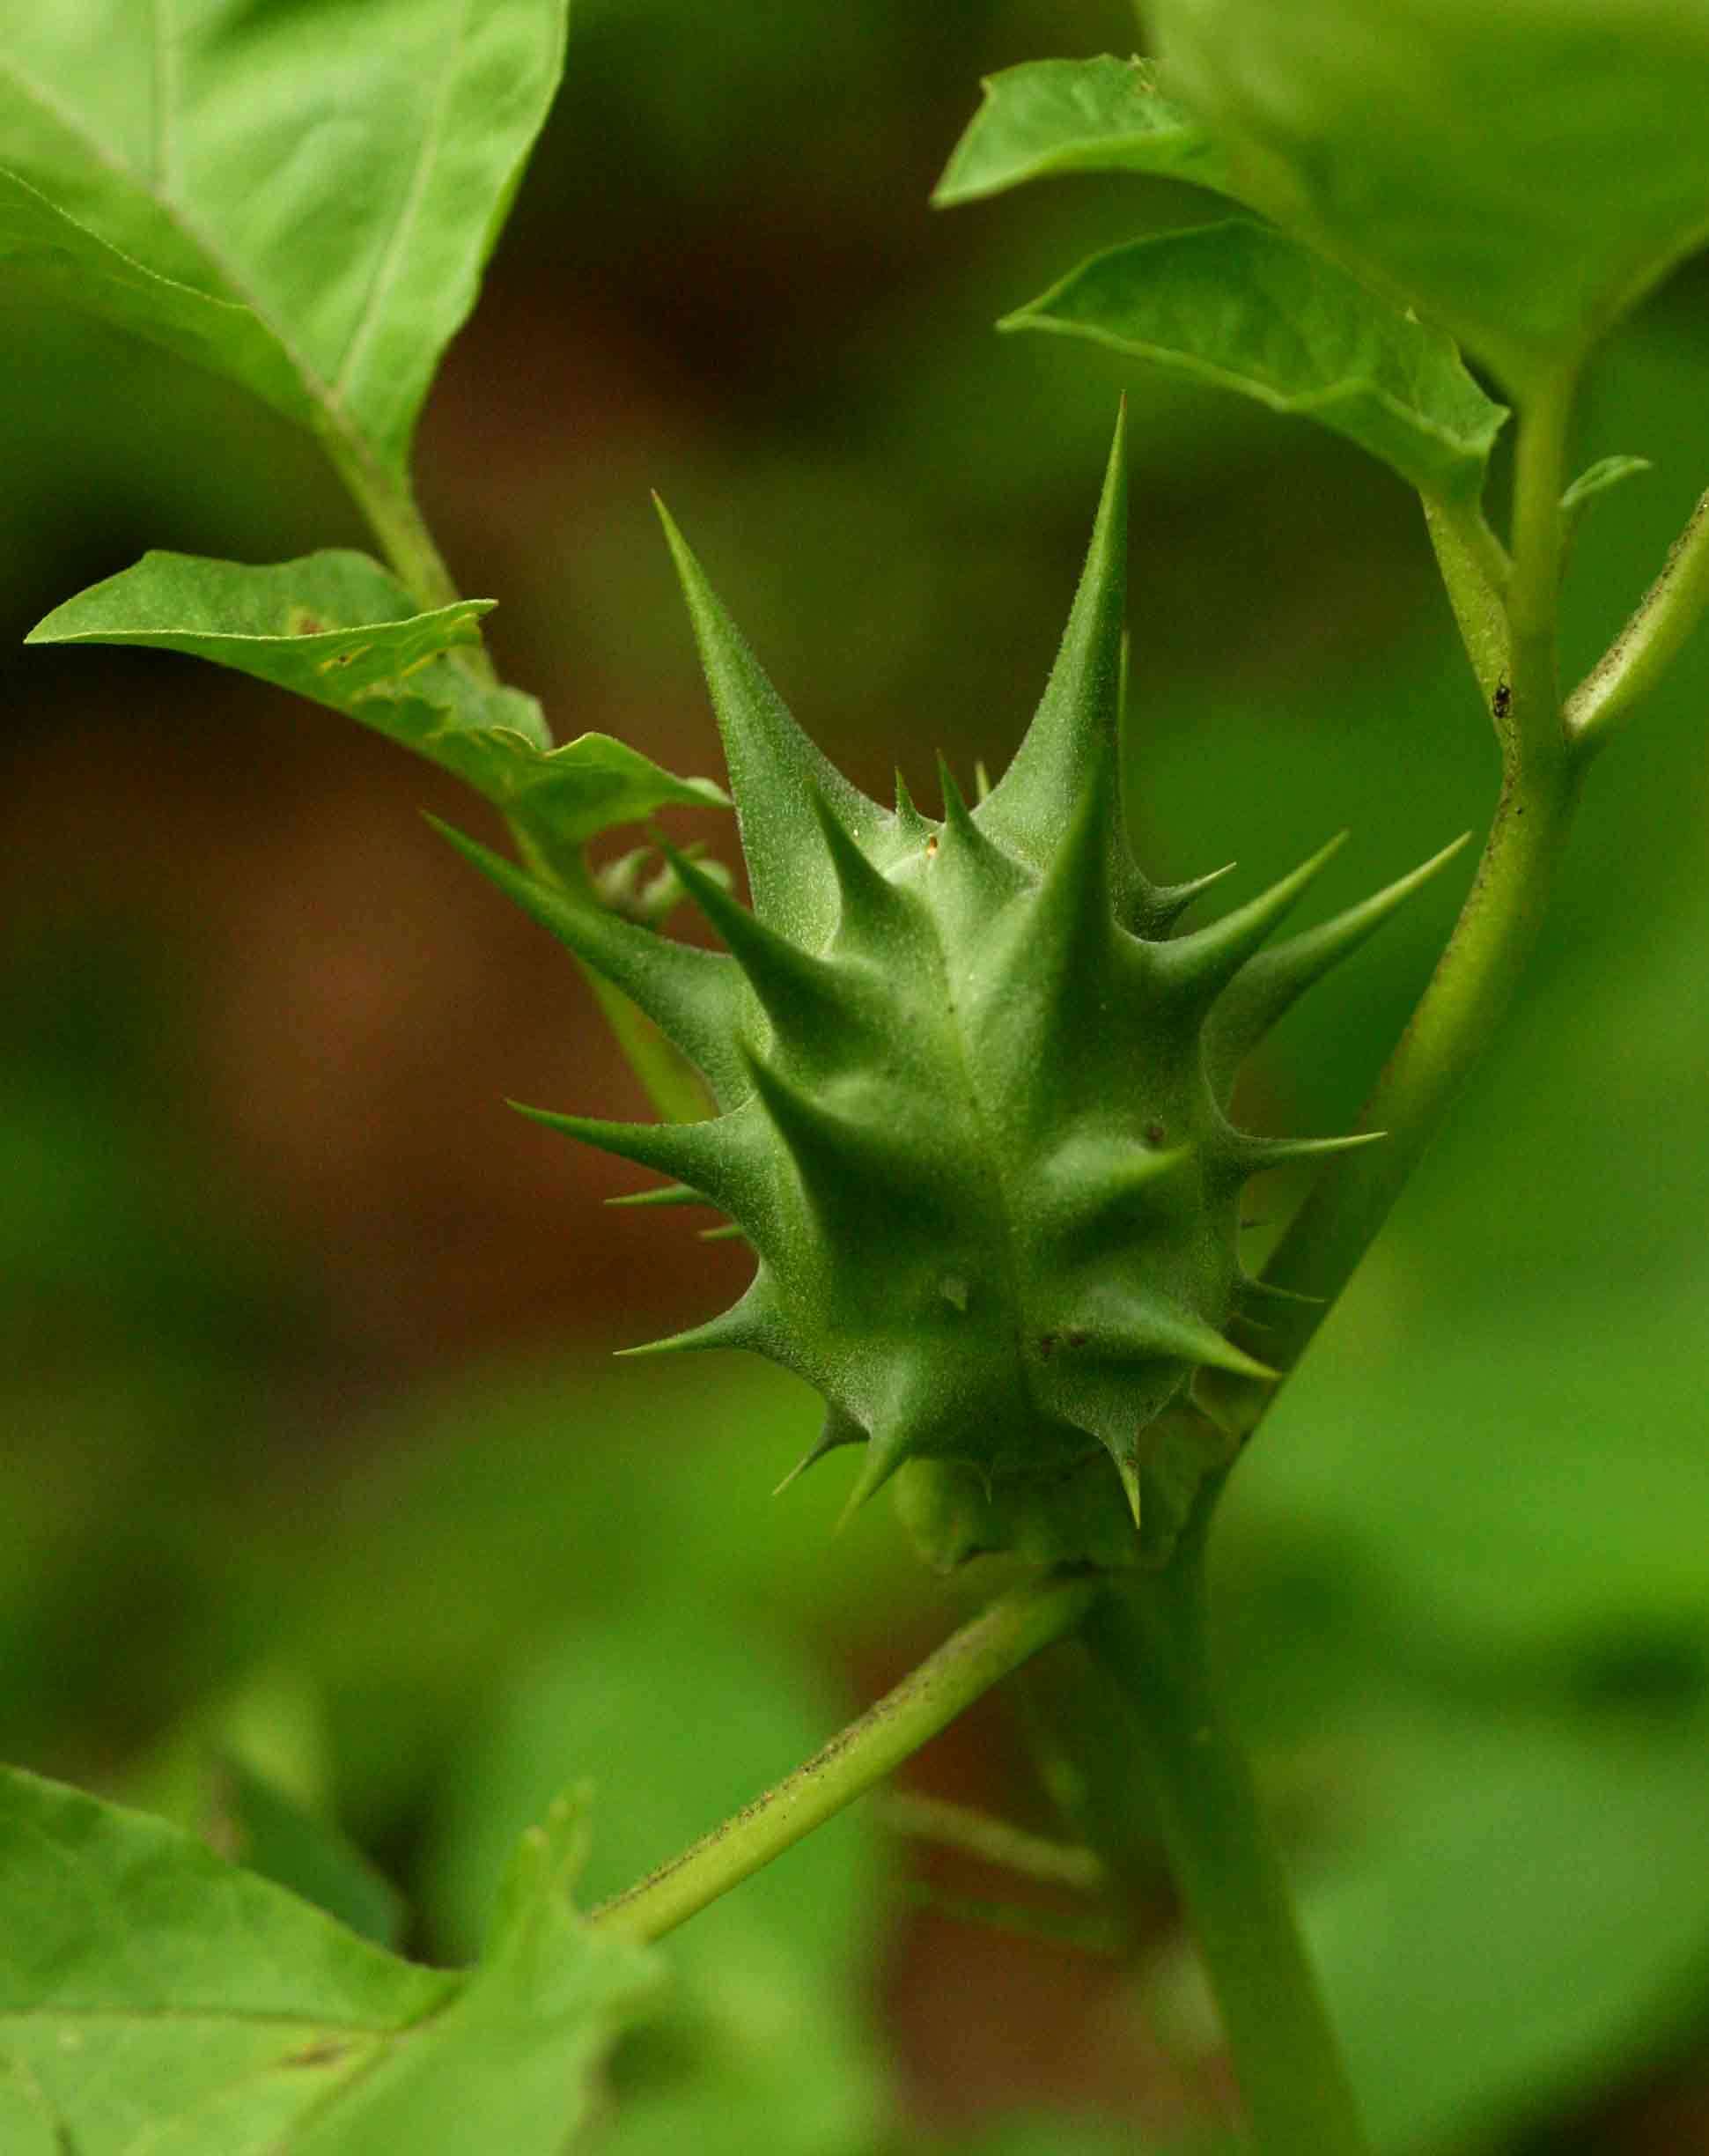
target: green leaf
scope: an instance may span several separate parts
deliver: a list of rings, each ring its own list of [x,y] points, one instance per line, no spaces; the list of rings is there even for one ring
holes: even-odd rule
[[[1563,523],[1563,544],[1570,543],[1587,504],[1599,495],[1632,477],[1654,469],[1650,459],[1629,454],[1615,454],[1600,459],[1588,467],[1563,492],[1560,503]]]
[[[678,779],[610,736],[592,733],[555,749],[536,701],[522,693],[479,683],[455,657],[459,648],[479,644],[479,621],[494,602],[472,599],[422,613],[389,572],[361,553],[333,549],[284,564],[252,566],[158,550],[62,605],[35,627],[26,642],[151,646],[199,655],[294,691],[356,719],[463,779],[506,813],[521,818],[565,856],[608,826],[640,820],[662,805],[726,806],[723,791],[705,779]]]
[[[68,216],[18,174],[0,166],[0,261],[13,288],[59,300],[162,344],[212,371],[235,376],[268,402],[300,417],[291,403],[296,387],[282,352],[253,314],[226,299],[155,273]]]
[[[1248,196],[1287,228],[1367,273],[1461,338],[1517,393],[1534,388],[1573,363],[1674,264],[1709,240],[1709,132],[1700,124],[1709,63],[1709,8],[1693,0],[1337,0],[1279,6],[1272,0],[1145,0],[1147,33],[1168,81],[1223,148]]]
[[[690,1606],[662,1581],[648,1598],[600,1604],[601,1615],[568,1629],[498,1690],[480,1728],[465,1735],[424,1884],[426,1906],[453,1945],[468,1937],[518,1821],[534,1815],[542,1791],[584,1774],[623,1794],[597,1840],[585,1887],[590,1897],[621,1890],[737,1809],[815,1748],[848,1709],[791,1653],[732,1617],[702,1587]],[[662,1950],[676,1978],[660,2014],[616,2052],[608,2078],[613,2106],[602,2146],[613,2156],[869,2156],[886,2110],[884,2077],[866,2024],[882,1892],[873,1820],[858,1809],[821,1829],[672,1937]]]
[[[1615,454],[1600,459],[1588,467],[1563,492],[1560,506],[1563,513],[1569,515],[1591,498],[1628,479],[1654,469],[1648,458],[1627,454]]]
[[[1403,315],[1327,259],[1265,225],[1233,220],[1127,243],[1094,257],[1050,291],[998,325],[1079,336],[1252,397],[1279,412],[1309,417],[1381,458],[1424,493],[1471,498],[1480,491],[1492,445],[1507,413],[1478,388],[1448,338]]]
[[[270,2156],[462,2155],[475,2140],[513,2156],[557,2156],[583,2112],[586,2074],[649,1984],[652,1961],[630,1946],[592,1934],[572,1912],[565,1888],[581,1857],[581,1823],[568,1805],[527,1835],[512,1866],[482,1960],[465,1975],[415,1968],[359,1939],[286,1892],[230,1865],[178,1829],[18,1771],[0,1772],[0,2123],[39,2120],[53,2130],[44,2145],[87,2156],[226,2156],[264,2147]]]
[[[1429,1720],[1384,1748],[1364,1838],[1336,1859],[1320,1860],[1301,1914],[1376,2149],[1389,2156],[1425,2156],[1449,2146],[1492,2144],[1601,2084],[1683,2032],[1700,2008],[1709,1910],[1701,1879],[1705,1728],[1701,1716],[1646,1726],[1642,1715],[1552,1721],[1508,1711]]]
[[[342,1834],[241,1759],[234,1756],[210,1761],[209,1776],[221,1850],[248,1870],[283,1886],[334,1916],[357,1934],[385,1946],[396,1947],[403,1938],[407,1913],[400,1894]]]
[[[956,146],[932,199],[937,206],[948,207],[986,197],[1034,179],[1073,172],[1121,172],[1158,174],[1227,192],[1229,184],[1219,157],[1197,121],[1158,91],[1152,63],[1104,55],[1085,60],[1046,59],[1012,67],[983,81],[983,103]]]
[[[232,1693],[201,1703],[149,1756],[132,1767],[113,1795],[199,1835],[222,1855],[292,1892],[381,1946],[396,1947],[403,1936],[407,1915],[402,1897],[334,1822],[330,1798],[333,1774],[329,1731],[319,1691],[299,1672],[277,1664],[251,1672]]]
[[[441,353],[473,305],[479,277],[561,72],[566,0],[369,0],[360,8],[256,8],[225,0],[177,16],[122,0],[61,0],[53,7],[8,10],[0,41],[0,252],[11,271],[229,376],[395,483],[405,470],[413,426]]]

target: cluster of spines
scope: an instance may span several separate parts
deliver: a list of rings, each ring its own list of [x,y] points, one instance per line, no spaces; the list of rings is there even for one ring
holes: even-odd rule
[[[897,882],[904,862],[931,860],[936,905],[976,909],[1006,973],[1043,984],[1037,1009],[1098,1008],[1131,966],[1196,1039],[1216,1112],[1212,1167],[1219,1203],[1254,1173],[1369,1141],[1372,1133],[1330,1139],[1271,1139],[1237,1131],[1222,1118],[1240,1062],[1302,993],[1368,937],[1457,847],[1330,921],[1268,949],[1267,939],[1339,846],[1338,838],[1246,905],[1194,934],[1170,934],[1177,918],[1215,877],[1168,890],[1151,886],[1132,860],[1122,826],[1117,773],[1126,522],[1119,431],[1085,572],[1050,684],[1023,743],[998,786],[971,808],[942,766],[943,817],[935,823],[919,813],[900,783],[894,814],[853,788],[801,733],[665,515],[720,726],[754,896],[751,912],[692,861],[659,842],[681,883],[726,947],[717,954],[678,942],[547,884],[453,832],[453,842],[549,931],[632,998],[702,1073],[718,1112],[703,1122],[633,1126],[530,1109],[545,1124],[663,1175],[666,1185],[616,1202],[709,1204],[753,1242],[761,1261],[750,1288],[729,1311],[649,1348],[747,1348],[825,1383],[804,1356],[768,1256],[787,1198],[781,1176],[829,1215],[849,1190],[895,1175],[890,1133],[825,1100],[801,1072],[847,1060],[883,1012],[865,1007],[849,954],[918,933],[918,912]],[[1265,1291],[1234,1270],[1231,1304],[1213,1316],[1153,1297],[1111,1322],[1064,1329],[1113,1365],[1169,1362],[1261,1376],[1263,1367],[1223,1335],[1234,1296]],[[912,1454],[951,1446],[904,1367],[886,1411],[859,1418],[832,1396],[821,1439],[789,1478],[843,1444],[868,1448],[854,1502],[869,1495]],[[1139,1187],[1187,1169],[1193,1148],[1112,1148],[1078,1178],[1112,1221]],[[1138,1445],[1098,1430],[1137,1509]]]

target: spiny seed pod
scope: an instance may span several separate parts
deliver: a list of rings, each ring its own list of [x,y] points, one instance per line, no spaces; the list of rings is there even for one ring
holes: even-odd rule
[[[1083,579],[1039,713],[1002,782],[971,808],[944,769],[942,819],[923,816],[901,788],[894,812],[865,797],[801,734],[667,520],[722,732],[753,894],[752,912],[674,850],[675,873],[727,947],[722,954],[686,946],[556,892],[465,839],[456,843],[544,925],[633,999],[700,1069],[719,1111],[698,1123],[632,1126],[532,1111],[545,1123],[672,1178],[647,1200],[711,1204],[736,1222],[759,1258],[753,1283],[732,1310],[656,1348],[754,1349],[808,1380],[829,1403],[823,1435],[804,1466],[843,1444],[863,1448],[855,1504],[910,1463],[931,1463],[915,1507],[944,1558],[998,1543],[1044,1556],[1137,1557],[1152,1433],[1203,1368],[1266,1376],[1224,1333],[1246,1289],[1237,1256],[1240,1189],[1254,1171],[1362,1141],[1259,1138],[1232,1127],[1224,1111],[1236,1066],[1299,994],[1375,927],[1435,863],[1357,908],[1266,953],[1259,947],[1335,849],[1329,846],[1259,897],[1194,934],[1168,932],[1200,887],[1153,888],[1130,857],[1116,770],[1126,523],[1119,434]]]

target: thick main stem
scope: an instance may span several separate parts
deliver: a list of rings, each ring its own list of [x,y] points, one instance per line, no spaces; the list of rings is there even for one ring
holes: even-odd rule
[[[1564,380],[1541,388],[1521,421],[1515,476],[1513,569],[1506,596],[1509,677],[1499,719],[1504,764],[1502,791],[1474,883],[1437,969],[1363,1112],[1362,1128],[1386,1133],[1387,1142],[1349,1152],[1329,1163],[1264,1269],[1268,1282],[1313,1301],[1277,1304],[1263,1359],[1285,1370],[1299,1360],[1327,1308],[1343,1290],[1503,1018],[1541,931],[1576,806],[1583,770],[1563,727],[1556,648],[1561,547],[1560,495],[1573,383]],[[1238,1430],[1254,1429],[1274,1396],[1243,1380],[1219,1380],[1212,1403],[1219,1419]]]
[[[646,1941],[667,1933],[761,1868],[881,1780],[1004,1677],[1082,1621],[1102,1591],[1100,1581],[1078,1576],[1049,1580],[1007,1594],[956,1633],[892,1691],[800,1768],[644,1880],[596,1909],[588,1921],[596,1927]]]
[[[1132,1755],[1153,1801],[1171,1868],[1212,1986],[1258,2150],[1265,2156],[1366,2156],[1367,2144],[1343,2060],[1295,1921],[1291,1892],[1263,1813],[1244,1752],[1220,1712],[1206,1652],[1203,1540],[1209,1504],[1168,1566],[1099,1603],[1085,1627],[1087,1642],[1120,1687],[1137,1729]]]

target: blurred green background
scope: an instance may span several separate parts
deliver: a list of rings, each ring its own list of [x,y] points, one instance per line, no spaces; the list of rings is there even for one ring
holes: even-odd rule
[[[983,1583],[924,1576],[880,1506],[829,1540],[847,1474],[834,1462],[773,1504],[765,1495],[817,1428],[807,1396],[733,1357],[659,1370],[608,1355],[727,1301],[742,1261],[674,1215],[601,1208],[635,1178],[508,1114],[503,1096],[620,1115],[642,1109],[564,956],[449,855],[418,812],[482,823],[449,782],[328,713],[166,656],[17,648],[48,608],[154,544],[265,561],[363,536],[310,446],[232,392],[134,343],[0,292],[8,380],[0,405],[0,1751],[41,1769],[200,1818],[233,1774],[258,1775],[349,1835],[355,1913],[430,1957],[468,1950],[506,1842],[565,1781],[597,1782],[593,1895],[619,1886],[790,1766],[972,1606]],[[1131,811],[1147,867],[1166,879],[1240,859],[1239,898],[1345,824],[1355,837],[1312,901],[1327,912],[1488,818],[1495,753],[1407,493],[1346,445],[1056,339],[995,336],[990,322],[1099,245],[1204,213],[1190,192],[1090,177],[939,217],[925,197],[990,70],[1029,56],[1131,49],[1131,18],[1115,0],[850,0],[838,9],[580,0],[565,91],[422,434],[420,492],[464,589],[500,598],[493,649],[567,735],[600,727],[681,770],[719,772],[714,735],[647,491],[659,486],[808,729],[873,791],[897,762],[926,801],[934,750],[1001,767],[1042,686],[1076,575],[1118,393],[1133,413]],[[1230,1490],[1217,1558],[1230,1677],[1286,1825],[1313,1932],[1381,2149],[1425,2156],[1709,2151],[1709,639],[1597,772],[1551,933],[1516,1018]],[[1160,1877],[1144,1969],[959,1923],[922,1897],[1008,1894],[989,1874],[903,1848],[869,1807],[681,1934],[677,2003],[619,2051],[604,2147],[859,2156],[942,2145],[1043,2156],[1175,2142],[1228,2101]],[[1595,367],[1578,459],[1635,452],[1657,469],[1594,505],[1570,571],[1569,662],[1587,664],[1647,580],[1709,472],[1709,274],[1679,275]],[[1458,870],[1289,1021],[1244,1103],[1260,1127],[1331,1131],[1353,1111],[1422,980],[1466,880]],[[917,1763],[914,1785],[1055,1825],[1013,1709],[994,1703]]]

